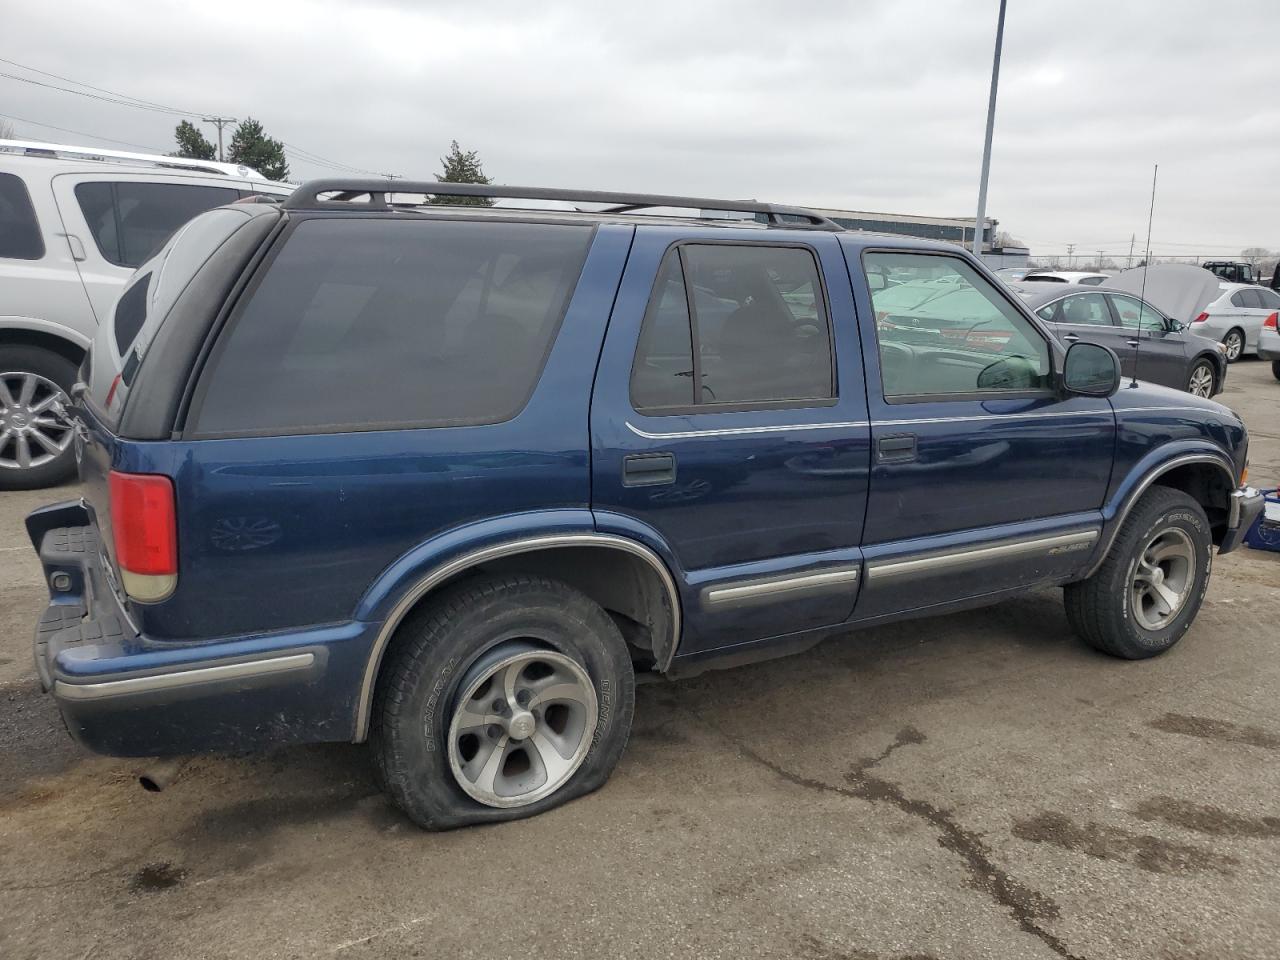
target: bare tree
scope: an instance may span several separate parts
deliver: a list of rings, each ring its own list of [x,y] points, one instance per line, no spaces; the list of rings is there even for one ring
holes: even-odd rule
[[[11,122],[0,119],[0,139],[14,139],[16,136],[16,132]]]

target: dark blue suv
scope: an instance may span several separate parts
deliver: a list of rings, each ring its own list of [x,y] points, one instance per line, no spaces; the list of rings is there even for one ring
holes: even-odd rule
[[[26,521],[52,593],[35,638],[38,670],[74,735],[92,750],[131,757],[256,748],[298,741],[369,741],[380,781],[414,821],[430,829],[530,815],[601,786],[628,740],[637,672],[671,677],[804,649],[832,632],[993,602],[1031,588],[1062,584],[1071,625],[1088,644],[1116,656],[1141,659],[1169,648],[1189,629],[1208,585],[1212,550],[1234,550],[1262,501],[1245,483],[1247,435],[1241,420],[1220,403],[1121,380],[1114,352],[1083,342],[1064,352],[1036,318],[970,254],[950,245],[843,231],[814,213],[748,202],[395,181],[313,181],[281,205],[231,205],[197,216],[136,274],[97,337],[73,395],[83,499],[39,509]],[[559,211],[473,204],[490,197],[559,202]]]

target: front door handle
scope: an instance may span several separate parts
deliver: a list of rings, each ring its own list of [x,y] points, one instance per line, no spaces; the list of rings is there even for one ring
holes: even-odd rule
[[[670,453],[630,454],[624,457],[622,481],[624,487],[644,486],[674,483],[676,478],[676,464],[674,455]]]
[[[879,438],[877,449],[877,460],[882,463],[899,463],[915,461],[917,453],[917,439],[915,435],[896,435]]]
[[[1070,333],[1063,336],[1062,339],[1066,342],[1073,343],[1077,342],[1081,339],[1077,334]]]
[[[1135,339],[1131,339],[1126,341],[1128,346],[1135,347],[1139,346],[1139,340]]]

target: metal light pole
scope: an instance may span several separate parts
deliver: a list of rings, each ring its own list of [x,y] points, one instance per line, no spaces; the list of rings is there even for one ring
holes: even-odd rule
[[[999,72],[1006,7],[1006,0],[1000,0],[999,12],[994,54],[981,174],[977,214],[973,242],[973,251],[976,256],[981,256],[982,235],[984,231],[986,202]]]

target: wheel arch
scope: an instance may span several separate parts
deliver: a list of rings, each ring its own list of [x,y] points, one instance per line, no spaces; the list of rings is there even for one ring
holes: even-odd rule
[[[475,547],[424,567],[396,591],[397,597],[376,635],[362,675],[356,709],[354,741],[367,740],[374,693],[386,655],[402,623],[422,605],[430,602],[442,590],[469,577],[501,573],[536,573],[558,579],[580,590],[612,615],[629,644],[650,651],[657,669],[668,670],[681,635],[682,619],[679,589],[670,568],[654,550],[628,537],[585,530],[524,536]]]
[[[1204,508],[1211,525],[1214,543],[1219,544],[1226,530],[1230,511],[1230,493],[1238,485],[1234,466],[1224,452],[1203,450],[1180,454],[1152,465],[1135,468],[1113,503],[1112,515],[1105,526],[1094,563],[1085,576],[1091,576],[1104,561],[1125,519],[1143,494],[1155,484],[1186,492]]]
[[[61,326],[44,321],[30,320],[7,320],[0,328],[0,347],[11,346],[25,346],[46,349],[63,357],[77,366],[81,363],[90,344],[88,339],[77,333]]]

